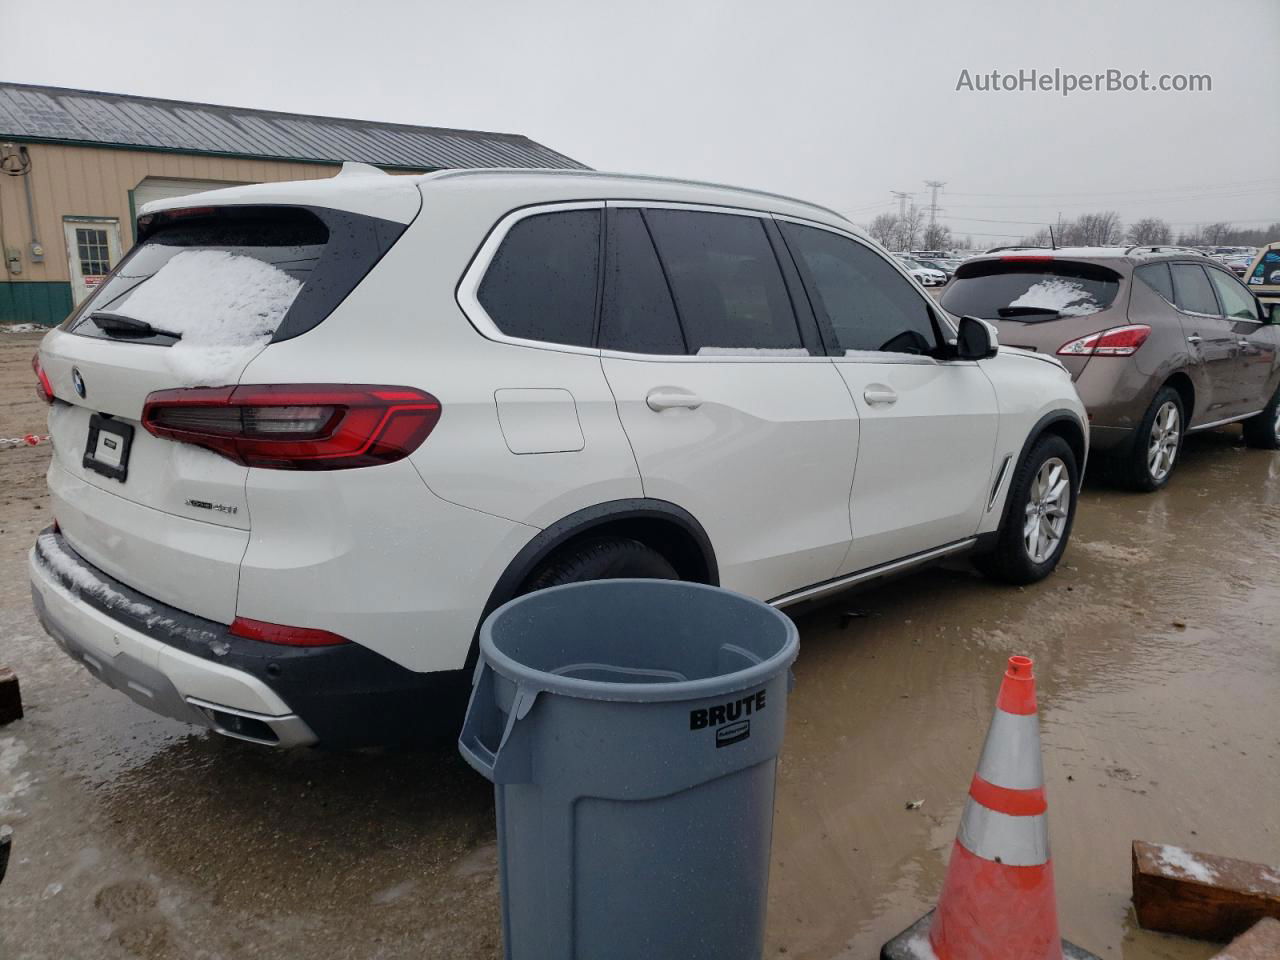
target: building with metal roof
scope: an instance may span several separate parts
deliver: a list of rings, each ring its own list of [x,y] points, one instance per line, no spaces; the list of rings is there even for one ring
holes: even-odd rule
[[[96,286],[132,243],[135,212],[146,202],[230,185],[333,176],[344,161],[361,161],[396,173],[477,167],[587,169],[585,165],[523,135],[429,127],[307,115],[13,83],[0,83],[0,242],[5,264],[0,276],[0,322],[57,323]]]

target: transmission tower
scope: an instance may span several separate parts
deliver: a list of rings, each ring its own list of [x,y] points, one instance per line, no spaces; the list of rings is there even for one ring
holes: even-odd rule
[[[892,195],[899,201],[899,215],[900,219],[905,218],[906,212],[906,201],[914,195],[910,192],[896,191],[890,191]]]
[[[930,224],[931,232],[936,223],[936,219],[938,210],[937,199],[938,191],[945,186],[945,182],[933,180],[925,180],[925,185],[931,189],[930,216]]]

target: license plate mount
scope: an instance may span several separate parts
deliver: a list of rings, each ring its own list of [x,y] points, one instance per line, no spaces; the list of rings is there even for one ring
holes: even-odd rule
[[[89,431],[82,461],[83,467],[123,483],[127,478],[129,456],[134,432],[134,426],[99,414],[93,414],[90,420]]]

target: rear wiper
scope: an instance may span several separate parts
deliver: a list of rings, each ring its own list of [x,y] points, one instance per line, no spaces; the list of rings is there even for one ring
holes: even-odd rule
[[[105,311],[91,313],[89,319],[110,336],[133,337],[164,336],[181,339],[181,333],[155,328],[150,323],[121,314]]]
[[[1060,316],[1060,310],[1052,308],[1031,306],[1009,306],[997,309],[998,315],[1003,318],[1009,318],[1023,316]]]

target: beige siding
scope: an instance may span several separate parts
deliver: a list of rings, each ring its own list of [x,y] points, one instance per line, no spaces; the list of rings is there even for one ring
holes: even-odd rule
[[[32,165],[30,179],[40,240],[45,247],[45,263],[32,265],[29,258],[30,231],[22,178],[0,175],[0,247],[22,249],[23,273],[12,277],[0,265],[0,281],[66,281],[70,280],[63,226],[63,216],[115,217],[120,223],[122,240],[127,249],[131,241],[129,191],[147,177],[209,180],[211,188],[226,182],[264,182],[328,177],[336,174],[337,165],[229,158],[114,149],[40,144],[28,144]]]

